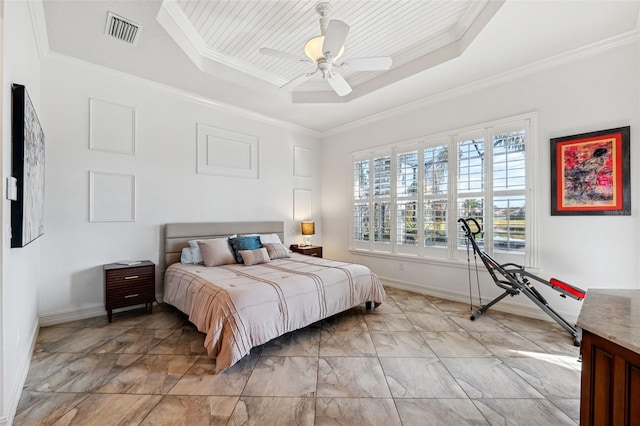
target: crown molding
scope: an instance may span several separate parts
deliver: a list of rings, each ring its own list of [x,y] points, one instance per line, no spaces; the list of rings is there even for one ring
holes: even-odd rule
[[[35,39],[40,59],[42,59],[50,53],[50,48],[48,40],[48,35],[43,0],[26,1],[30,13]]]
[[[175,0],[164,0],[161,5],[157,16],[157,20],[167,32],[172,39],[180,46],[201,71],[208,72],[210,67],[206,65],[208,61],[221,64],[237,71],[242,72],[274,85],[281,86],[287,81],[250,64],[229,57],[211,48],[207,45],[191,22],[185,15],[182,9]]]
[[[61,62],[78,67],[101,73],[117,79],[145,86],[185,100],[224,112],[231,112],[243,117],[295,132],[301,133],[320,138],[322,133],[312,129],[281,120],[239,107],[221,102],[164,84],[99,65],[52,51],[47,57],[47,59]]]
[[[592,57],[637,41],[640,33],[638,29],[634,30],[563,53],[546,58],[467,84],[451,89],[393,108],[389,109],[321,133],[323,137],[330,137],[351,131],[376,122],[412,112],[421,108],[481,90],[486,88],[516,80],[529,75]]]

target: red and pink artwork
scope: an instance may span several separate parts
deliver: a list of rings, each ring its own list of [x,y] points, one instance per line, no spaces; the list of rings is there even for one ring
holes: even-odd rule
[[[630,215],[629,162],[628,157],[629,127],[623,128],[552,139],[552,214],[558,215],[567,214],[597,214]]]

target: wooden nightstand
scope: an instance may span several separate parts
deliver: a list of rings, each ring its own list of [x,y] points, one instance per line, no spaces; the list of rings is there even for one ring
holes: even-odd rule
[[[138,264],[132,265],[126,265],[115,263],[104,265],[105,308],[108,314],[108,319],[111,324],[112,321],[112,310],[115,309],[140,304],[145,304],[149,314],[152,314],[152,308],[155,297],[155,265],[152,261],[145,260]]]
[[[305,246],[291,245],[290,248],[292,251],[306,255],[318,257],[322,258],[323,256],[322,250],[322,246]]]

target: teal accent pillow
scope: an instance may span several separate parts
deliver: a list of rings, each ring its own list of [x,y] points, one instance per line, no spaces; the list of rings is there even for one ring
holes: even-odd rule
[[[260,236],[248,236],[244,237],[230,238],[229,242],[233,250],[237,263],[244,263],[241,255],[239,252],[242,250],[252,250],[259,249],[263,247],[260,241]]]

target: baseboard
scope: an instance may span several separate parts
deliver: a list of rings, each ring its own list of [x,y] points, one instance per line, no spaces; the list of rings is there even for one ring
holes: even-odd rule
[[[88,318],[105,315],[107,314],[103,304],[93,305],[76,309],[71,309],[48,314],[44,314],[40,315],[39,320],[40,326],[45,327]],[[128,310],[139,308],[139,305],[114,310],[114,312],[122,312]],[[157,303],[162,303],[163,299],[163,293],[156,294]]]
[[[469,294],[451,291],[440,288],[422,284],[418,284],[380,277],[383,284],[392,287],[405,290],[463,303],[469,303]],[[503,300],[490,308],[494,310],[552,322],[553,320],[540,309],[536,306],[532,304],[524,304],[513,302],[513,298]],[[557,311],[569,324],[575,324],[577,320],[577,316],[573,313],[561,312]],[[478,303],[476,298],[474,303]]]
[[[20,367],[20,374],[18,375],[18,379],[8,391],[6,407],[8,411],[4,416],[0,417],[0,425],[11,425],[15,416],[22,392],[30,367],[32,356],[34,352],[40,325],[38,320],[36,320],[34,328],[31,333],[31,343],[28,352],[25,356],[22,364]]]
[[[107,315],[103,304],[99,304],[75,309],[71,309],[48,314],[40,315],[40,325],[43,327],[54,325],[77,320],[94,317],[102,315]]]

